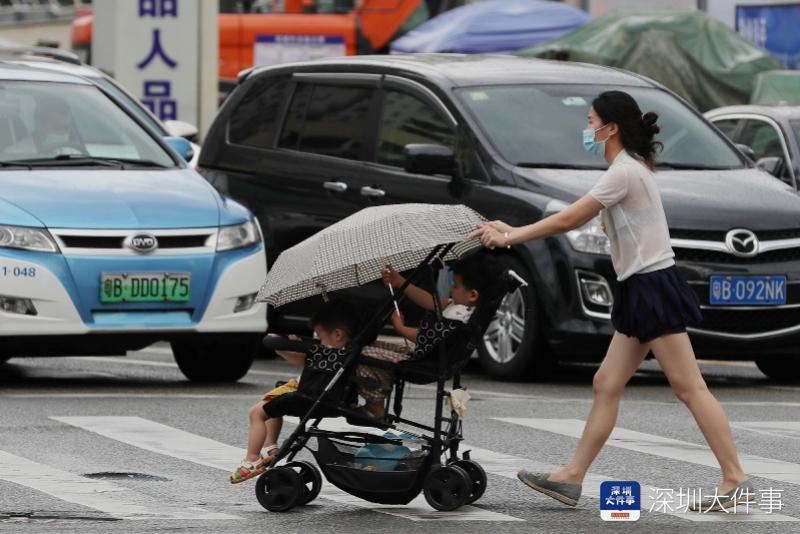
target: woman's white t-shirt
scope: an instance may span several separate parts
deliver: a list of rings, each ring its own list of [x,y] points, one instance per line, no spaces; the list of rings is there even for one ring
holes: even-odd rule
[[[600,214],[603,225],[610,242],[612,262],[620,282],[634,274],[655,271],[675,264],[666,217],[653,173],[644,163],[622,150],[589,193],[605,207]]]

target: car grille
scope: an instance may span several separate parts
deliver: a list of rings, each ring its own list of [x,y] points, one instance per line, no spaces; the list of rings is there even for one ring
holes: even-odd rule
[[[126,239],[142,234],[152,235],[156,238],[158,245],[156,249],[146,253],[152,255],[168,254],[172,255],[206,253],[215,251],[217,228],[193,228],[191,229],[127,230],[94,230],[72,229],[52,229],[51,232],[62,251],[67,254],[80,255],[139,255],[140,253],[126,246]]]
[[[723,252],[695,249],[673,247],[676,260],[683,261],[710,263],[741,264],[752,264],[785,262],[797,260],[800,260],[800,248],[795,248],[769,251],[761,253],[751,258],[744,258]]]
[[[60,236],[66,248],[114,249],[118,249],[123,248],[123,244],[126,236],[66,236]],[[203,235],[165,236],[157,237],[158,243],[158,248],[162,249],[169,248],[186,248],[203,247],[209,235]]]
[[[678,239],[685,239],[724,242],[727,231],[708,230],[696,230],[670,229],[670,237]],[[766,230],[754,231],[757,237],[761,241],[765,241],[783,239],[800,238],[800,229],[785,229],[783,230]]]
[[[709,308],[702,310],[704,320],[696,326],[700,329],[721,333],[738,334],[749,334],[770,332],[783,329],[800,326],[800,308],[767,308],[756,310],[742,310]]]
[[[727,231],[670,229],[670,234],[673,244],[676,260],[680,261],[725,264],[757,264],[786,262],[800,260],[800,229],[784,229],[755,231],[756,236],[762,245],[775,241],[792,239],[797,240],[797,246],[790,245],[786,248],[763,251],[752,257],[743,257],[737,256],[724,250],[711,250],[714,246],[709,247],[709,242],[714,243],[724,248]],[[678,245],[673,240],[681,240]]]

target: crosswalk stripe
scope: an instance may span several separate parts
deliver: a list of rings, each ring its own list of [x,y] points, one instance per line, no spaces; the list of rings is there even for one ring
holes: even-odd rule
[[[244,456],[245,450],[149,420],[137,417],[109,416],[59,416],[52,419],[146,450],[229,472]],[[508,515],[490,511],[474,506],[465,506],[454,512],[440,512],[432,510],[421,495],[406,506],[390,506],[371,503],[352,496],[329,484],[325,484],[320,495],[327,499],[414,521],[438,520],[467,521],[525,521]]]
[[[800,439],[800,422],[796,421],[752,421],[748,422],[731,422],[731,426],[768,435],[772,435],[780,437]]]
[[[716,468],[719,464],[708,446],[616,427],[606,444],[610,446]],[[800,465],[793,463],[747,454],[739,454],[744,471],[750,475],[793,484],[800,484]],[[497,420],[577,438],[581,435],[585,422],[581,420],[573,419],[502,418],[494,418]]]
[[[523,466],[532,471],[551,472],[556,466],[494,451],[462,443],[460,447],[461,451],[470,451],[470,457],[481,465],[487,473],[515,480],[517,471]],[[763,522],[796,522],[800,519],[776,513],[769,513],[757,508],[751,508],[748,513],[707,513],[674,511],[662,506],[655,506],[653,513],[662,513],[695,522],[708,522],[727,521],[744,522],[748,521]],[[583,485],[582,496],[600,499],[600,482],[619,479],[594,473],[587,473]],[[381,434],[381,431],[352,426],[340,418],[323,420],[319,428],[331,431],[357,431]],[[641,483],[642,510],[650,510],[654,503],[653,496],[657,495],[656,488]],[[286,421],[295,424],[299,422],[298,418],[286,417]]]
[[[197,519],[201,520],[220,519],[231,520],[240,518],[228,514],[212,512],[198,508],[166,504],[154,500],[153,498],[108,481],[91,479],[36,462],[4,451],[0,451],[0,479],[37,490],[62,500],[104,512],[116,518],[125,519],[151,520],[156,519],[170,520],[174,519],[185,520]]]

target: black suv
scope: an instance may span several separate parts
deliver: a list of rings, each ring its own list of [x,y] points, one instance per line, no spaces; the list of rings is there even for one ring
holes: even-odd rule
[[[583,151],[581,136],[592,97],[612,87],[630,92],[644,109],[659,112],[664,146],[657,173],[679,266],[702,301],[705,322],[691,332],[698,354],[707,357],[753,359],[768,376],[800,378],[800,197],[782,182],[759,170],[697,112],[665,88],[641,76],[604,67],[501,56],[439,54],[340,58],[258,68],[242,73],[239,86],[221,110],[206,138],[199,165],[210,183],[255,211],[262,225],[270,261],[295,242],[366,206],[385,203],[464,203],[491,219],[499,218],[519,226],[561,209],[587,192],[603,171],[606,162]],[[600,360],[612,331],[609,318],[616,278],[610,261],[608,241],[597,220],[567,234],[521,245],[503,253],[504,260],[531,282],[527,289],[508,297],[478,354],[486,371],[495,378],[516,378],[527,372],[542,374],[558,359]],[[303,312],[290,308],[273,319],[283,325]]]

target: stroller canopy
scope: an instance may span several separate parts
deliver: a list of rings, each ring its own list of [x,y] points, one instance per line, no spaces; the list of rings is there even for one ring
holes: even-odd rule
[[[586,23],[590,17],[583,11],[566,4],[544,0],[485,0],[448,11],[428,21],[390,44],[391,53],[445,52],[482,53],[518,50],[553,39]]]

